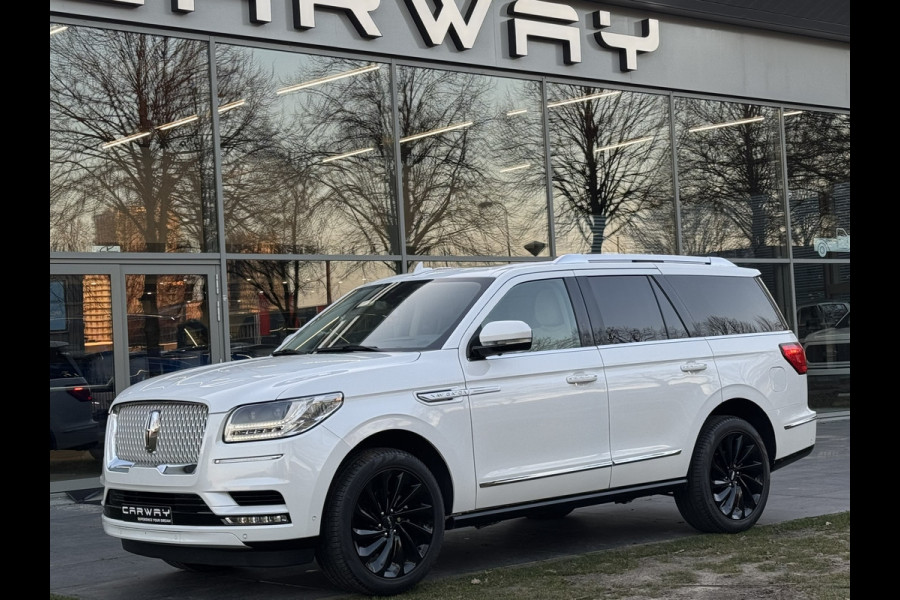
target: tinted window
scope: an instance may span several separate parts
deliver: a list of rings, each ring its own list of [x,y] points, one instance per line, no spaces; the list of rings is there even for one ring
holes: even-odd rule
[[[547,279],[523,283],[513,287],[490,312],[483,324],[500,320],[520,320],[526,322],[532,329],[532,351],[579,347],[580,343],[574,312],[563,279]]]
[[[440,347],[466,312],[491,281],[484,279],[438,279],[440,280],[392,281],[356,288],[317,316],[286,341],[275,353],[341,351],[361,350],[358,346],[365,346],[370,349],[402,351],[434,349]]]
[[[787,327],[765,288],[758,278],[742,277],[722,277],[687,275],[668,276],[667,279],[685,303],[698,329],[697,335],[710,336],[786,330]]]
[[[601,344],[612,344],[659,340],[687,337],[686,329],[668,300],[652,280],[645,276],[598,276],[586,278],[589,292],[594,304],[594,311],[599,317],[599,322],[595,319],[593,323],[595,339]]]

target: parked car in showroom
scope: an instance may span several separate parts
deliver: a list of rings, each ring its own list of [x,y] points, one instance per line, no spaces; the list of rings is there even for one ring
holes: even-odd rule
[[[815,376],[823,374],[838,375],[850,375],[850,314],[849,309],[833,326],[810,333],[805,339],[804,346],[810,375]]]
[[[72,357],[65,350],[66,342],[50,341],[50,450],[88,450],[94,458],[101,459],[103,450],[102,445],[105,422],[101,414],[102,410],[99,404],[94,398],[90,386]]]
[[[850,303],[843,301],[825,301],[801,306],[797,309],[798,337],[802,341],[811,333],[819,330],[833,327],[842,317],[850,311]]]
[[[232,566],[277,567],[317,561],[330,581],[344,590],[370,595],[393,595],[408,590],[424,578],[439,555],[446,530],[522,517],[561,518],[579,507],[656,495],[671,497],[685,521],[702,532],[739,533],[753,526],[763,513],[772,486],[771,473],[811,453],[816,440],[816,413],[809,408],[804,350],[763,283],[760,272],[716,257],[598,254],[486,267],[420,269],[358,286],[309,321],[268,356],[188,369],[139,381],[121,393],[111,405],[101,478],[104,533],[120,539],[125,552],[161,559],[179,569],[204,571]]]

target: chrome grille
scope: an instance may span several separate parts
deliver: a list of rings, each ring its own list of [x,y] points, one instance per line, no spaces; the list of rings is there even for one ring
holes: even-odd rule
[[[177,402],[144,402],[124,404],[117,408],[117,421],[114,453],[117,458],[143,466],[197,464],[201,445],[206,426],[208,414],[208,406],[201,404]],[[159,412],[159,431],[155,452],[148,451],[146,440],[149,417],[154,410]]]

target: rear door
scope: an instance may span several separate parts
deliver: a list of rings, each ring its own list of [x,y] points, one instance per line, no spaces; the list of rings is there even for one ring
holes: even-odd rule
[[[687,327],[654,277],[645,270],[636,269],[608,275],[593,275],[580,278],[588,305],[607,381],[610,417],[610,448],[613,465],[611,487],[617,487],[685,476],[694,441],[695,421],[704,406],[717,403],[720,393],[719,377],[710,347],[705,339],[689,337]]]

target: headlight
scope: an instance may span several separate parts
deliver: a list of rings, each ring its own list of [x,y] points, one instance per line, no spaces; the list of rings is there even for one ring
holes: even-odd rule
[[[344,400],[341,392],[331,393],[280,401],[242,406],[234,410],[225,423],[224,441],[228,443],[273,439],[293,436],[308,430],[324,420],[339,408]]]

